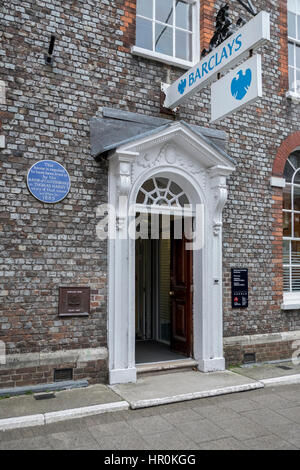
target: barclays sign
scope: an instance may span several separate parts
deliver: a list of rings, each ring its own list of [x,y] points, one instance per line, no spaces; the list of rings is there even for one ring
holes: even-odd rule
[[[226,40],[171,85],[165,88],[165,96],[164,107],[173,109],[189,97],[216,80],[219,73],[224,72],[236,65],[248,56],[250,50],[253,50],[264,44],[270,40],[270,17],[269,13],[262,11],[245,25],[239,29]]]
[[[213,71],[215,67],[217,67],[222,64],[223,61],[235,55],[239,51],[242,46],[242,34],[240,34],[231,41],[230,41],[222,48],[221,52],[217,52],[212,54],[209,60],[204,60],[201,62],[201,66],[198,66],[196,72],[189,72],[189,86],[193,85],[203,78],[208,74]]]
[[[231,84],[231,88],[230,86],[232,96],[237,100],[242,100],[246,95],[251,84],[252,80],[252,72],[250,68],[247,68],[244,73],[242,69],[241,69],[237,72],[237,76],[232,79]]]
[[[196,72],[190,72],[188,76],[188,87],[193,85],[207,74],[214,70],[215,66],[219,66],[225,58],[231,57],[233,53],[238,52],[242,45],[241,39],[242,35],[240,33],[237,37],[224,46],[220,55],[217,55],[220,53],[217,52],[211,56],[209,60],[203,60],[200,66],[198,66]],[[180,94],[184,93],[187,83],[187,78],[183,78],[178,85],[178,90]]]
[[[262,95],[262,74],[261,57],[258,53],[219,80],[212,84],[211,89],[211,122],[218,121],[226,116],[243,108],[244,106],[249,105]]]

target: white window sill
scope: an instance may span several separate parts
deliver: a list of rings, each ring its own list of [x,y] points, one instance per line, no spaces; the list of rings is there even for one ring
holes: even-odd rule
[[[186,70],[195,65],[191,62],[180,59],[177,59],[166,55],[141,48],[137,46],[132,46],[131,48],[131,52],[134,56],[135,55],[149,59],[155,60],[166,64],[175,66]]]
[[[287,292],[283,294],[283,302],[281,306],[281,309],[284,310],[293,310],[300,309],[300,292],[293,292],[291,293]]]
[[[289,91],[286,93],[286,97],[292,101],[299,104],[300,102],[300,94],[295,92]]]

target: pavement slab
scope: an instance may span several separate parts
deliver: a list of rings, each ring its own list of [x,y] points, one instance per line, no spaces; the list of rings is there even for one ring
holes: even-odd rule
[[[207,441],[216,440],[222,438],[230,437],[230,432],[227,430],[222,428],[216,424],[212,422],[207,419],[185,423],[183,427],[178,425],[177,428],[178,430],[180,428],[182,433],[188,438],[192,440],[194,443],[198,444]]]
[[[217,406],[216,405],[210,406],[199,406],[197,409],[198,414],[204,418],[210,419],[212,422],[219,423],[221,419],[222,420],[227,419],[238,418],[240,415],[235,411],[231,409],[226,408],[221,404]]]
[[[115,385],[110,388],[129,403],[132,409],[140,408],[148,406],[154,406],[181,401],[190,400],[206,397],[261,388],[264,385],[252,379],[229,371],[207,373],[203,373],[195,371],[188,371],[171,374],[164,374],[139,378],[137,382],[133,384],[125,384]]]
[[[225,438],[207,442],[201,444],[198,448],[200,450],[249,450],[249,448],[246,444],[241,442],[234,438],[230,437],[229,438]]]
[[[244,440],[252,438],[265,436],[271,433],[269,430],[260,424],[258,424],[245,417],[241,416],[237,418],[222,419],[219,423],[220,428],[224,429],[230,436],[240,440]]]
[[[144,436],[144,439],[148,448],[148,449],[165,450],[192,450],[196,447],[194,442],[190,439],[181,433],[172,431],[162,433],[148,434]]]
[[[144,417],[136,416],[133,413],[129,422],[131,427],[142,435],[151,434],[170,431],[175,431],[174,425],[169,422],[161,416],[154,416]]]
[[[267,429],[271,434],[276,426],[284,426],[284,425],[288,426],[294,424],[292,421],[277,413],[272,410],[266,409],[258,409],[260,410],[249,411],[242,413],[243,418],[247,418],[254,423],[255,423],[263,428]]]
[[[101,404],[111,403],[120,401],[119,396],[106,386],[102,384],[97,384],[85,388],[68,390],[57,392],[55,398],[40,400],[36,400],[33,395],[17,396],[0,400],[0,419],[22,416],[35,415],[90,406]]]
[[[148,450],[149,448],[145,441],[139,433],[133,431],[128,435],[122,435],[116,434],[114,437],[110,436],[103,436],[99,435],[97,441],[101,449],[106,450],[129,450],[127,449],[134,450]]]
[[[279,387],[276,390],[276,394],[285,400],[288,400],[289,402],[294,404],[294,406],[299,405],[300,405],[300,398],[299,387],[295,386],[287,385],[288,386],[283,386]]]
[[[177,410],[179,411],[172,410],[171,409],[169,413],[164,414],[164,418],[169,422],[174,425],[180,425],[194,421],[199,421],[199,419],[204,419],[201,415],[192,409],[188,409],[190,410]]]
[[[293,363],[292,361],[283,361],[285,362],[276,363],[260,364],[246,365],[238,367],[230,368],[231,371],[236,373],[259,381],[262,380],[274,378],[286,377],[295,375],[300,374],[300,364]]]
[[[296,423],[300,425],[300,406],[295,406],[297,407],[283,408],[278,410],[278,413],[284,417],[288,418],[291,421]]]
[[[289,425],[283,424],[285,425],[279,425],[273,428],[272,433],[272,434],[277,436],[279,438],[283,439],[299,449],[300,449],[300,425],[296,424],[287,424]]]
[[[0,440],[0,450],[53,450],[48,438],[41,436],[43,437],[24,438],[17,441],[13,440],[4,442]]]
[[[297,450],[297,447],[282,439],[277,436],[271,435],[270,436],[266,436],[258,438],[246,440],[244,443],[247,447],[248,449],[255,450]]]

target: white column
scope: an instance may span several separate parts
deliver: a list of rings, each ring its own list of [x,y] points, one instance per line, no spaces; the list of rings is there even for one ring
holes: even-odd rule
[[[222,298],[223,294],[222,285],[222,211],[227,200],[226,171],[224,172],[224,168],[215,167],[210,170],[210,180],[211,200],[209,228],[206,232],[206,247],[204,255],[204,267],[206,278],[204,296],[208,298],[204,305],[205,309],[203,312],[203,352],[201,360],[199,362],[199,369],[204,372],[216,371],[225,369],[225,361],[223,355],[223,305]]]
[[[112,180],[110,190],[110,201],[114,201],[116,209],[117,221],[116,240],[109,240],[109,322],[108,326],[109,332],[109,349],[110,363],[109,380],[110,384],[136,382],[136,373],[134,349],[135,348],[134,329],[133,323],[135,311],[132,305],[132,288],[134,296],[134,287],[128,280],[134,278],[134,274],[131,260],[130,252],[134,246],[134,242],[128,238],[128,195],[131,185],[131,164],[127,157],[117,156],[117,159],[110,164],[114,166],[114,174],[116,177],[116,185]]]

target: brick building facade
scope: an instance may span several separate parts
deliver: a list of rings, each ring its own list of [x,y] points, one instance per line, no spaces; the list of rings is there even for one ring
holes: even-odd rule
[[[223,319],[224,353],[228,363],[242,363],[246,353],[256,353],[256,362],[292,357],[294,345],[300,337],[299,305],[284,307],[283,294],[282,209],[284,168],[289,155],[300,147],[300,112],[297,100],[286,95],[289,89],[287,0],[256,1],[257,10],[267,10],[271,16],[271,42],[260,49],[263,59],[263,98],[215,125],[210,123],[210,87],[205,89],[182,104],[176,117],[161,113],[161,82],[172,83],[188,68],[134,53],[132,49],[136,42],[136,0],[36,1],[0,0],[1,41],[0,54],[0,79],[5,87],[5,95],[0,104],[1,135],[6,139],[0,151],[1,177],[1,207],[0,218],[1,238],[0,339],[6,346],[6,364],[0,365],[0,388],[53,382],[53,369],[73,369],[73,380],[87,378],[92,383],[109,381],[108,317],[109,290],[108,277],[109,253],[107,241],[96,237],[97,207],[108,202],[109,151],[103,151],[96,160],[91,150],[91,120],[96,118],[100,123],[115,112],[124,117],[126,111],[151,118],[185,123],[203,129],[219,131],[212,135],[217,140],[226,134],[226,153],[235,161],[235,171],[227,177],[228,200],[223,212]],[[72,186],[67,197],[58,204],[42,204],[29,193],[26,183],[27,170],[36,162],[44,159],[55,160],[68,170]],[[91,287],[90,315],[85,317],[58,317],[59,290],[61,286]],[[242,267],[249,269],[249,305],[247,309],[231,309],[231,268]],[[214,30],[215,16],[223,2],[199,1],[199,51],[208,45]],[[251,17],[237,2],[229,1],[233,21],[241,15],[248,21]],[[51,33],[56,36],[52,64],[45,63]]]

